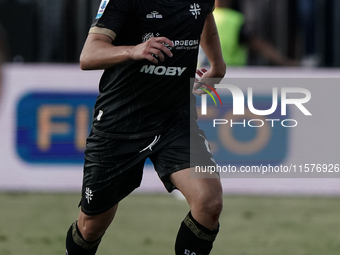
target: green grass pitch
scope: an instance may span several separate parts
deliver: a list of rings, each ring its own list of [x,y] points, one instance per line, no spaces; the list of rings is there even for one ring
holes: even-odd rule
[[[258,196],[225,196],[224,201],[224,209],[220,219],[221,229],[214,246],[211,255],[318,255],[322,254],[333,255],[340,255],[340,197],[280,197]],[[65,234],[71,223],[77,218],[79,194],[32,194],[0,193],[0,255],[57,255],[65,254]],[[150,195],[138,195],[131,195],[121,203],[114,221],[104,237],[97,255],[138,255],[174,255],[174,242],[179,226],[189,209],[185,201],[181,201],[168,194]]]

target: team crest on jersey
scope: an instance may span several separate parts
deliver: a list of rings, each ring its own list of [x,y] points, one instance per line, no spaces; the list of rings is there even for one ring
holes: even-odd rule
[[[102,0],[100,4],[96,18],[97,19],[101,18],[109,2],[109,0]]]
[[[196,3],[194,3],[190,5],[190,9],[189,10],[194,17],[195,15],[195,19],[197,19],[197,18],[201,13],[200,14],[201,10],[200,5]]]

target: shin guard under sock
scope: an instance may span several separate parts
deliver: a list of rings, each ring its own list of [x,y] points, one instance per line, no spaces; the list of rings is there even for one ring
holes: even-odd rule
[[[67,233],[66,242],[66,255],[95,255],[99,245],[101,238],[96,241],[92,242],[89,242],[85,241],[79,230],[77,226],[77,221],[72,224]]]
[[[176,255],[208,255],[213,247],[213,243],[219,230],[219,227],[214,230],[210,230],[206,228],[197,222],[192,216],[190,212],[189,213],[181,224],[177,237],[175,247],[175,251]]]

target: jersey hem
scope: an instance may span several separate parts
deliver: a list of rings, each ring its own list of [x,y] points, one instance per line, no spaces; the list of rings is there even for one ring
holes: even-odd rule
[[[163,128],[162,130],[158,130],[151,132],[139,134],[120,134],[108,133],[97,130],[95,127],[92,127],[92,129],[93,133],[99,136],[104,138],[123,139],[134,139],[145,138],[154,136],[162,134]]]

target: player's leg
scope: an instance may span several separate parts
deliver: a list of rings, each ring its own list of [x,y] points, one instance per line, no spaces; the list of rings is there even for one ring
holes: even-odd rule
[[[83,185],[83,194],[81,202],[81,209],[78,220],[72,224],[67,234],[66,245],[67,255],[93,255],[96,253],[102,237],[112,221],[115,215],[118,206],[118,202],[124,198],[140,185],[142,177],[142,171],[144,163],[144,160],[137,163],[132,167],[116,176],[107,180],[108,184],[104,182],[100,183],[101,179],[107,179],[100,176],[100,179],[93,178],[85,178],[90,173],[95,173],[99,170],[94,167],[87,171],[86,172]],[[101,172],[102,173],[97,175],[106,175],[104,173],[103,166],[100,166]],[[87,182],[88,180],[93,184]]]
[[[84,178],[83,189],[83,194],[81,202],[81,210],[77,221],[73,223],[68,231],[66,241],[66,247],[67,255],[93,255],[96,253],[102,237],[112,221],[115,215],[118,206],[118,202],[124,198],[140,185],[142,177],[142,172],[144,161],[140,161],[127,170],[112,178],[108,179],[108,185],[99,182],[99,179],[93,178]],[[87,180],[93,182],[89,190]],[[93,166],[92,166],[92,173],[98,172]],[[102,176],[104,173],[103,167],[100,167]],[[84,176],[87,176],[91,172],[89,169]],[[98,186],[94,184],[98,182]]]
[[[87,215],[83,212],[80,210],[79,216],[77,222],[77,226],[82,236],[86,241],[91,242],[95,241],[102,237],[107,229],[111,223],[116,213],[118,206],[118,204],[114,206],[109,210],[101,214],[97,215]]]
[[[222,190],[218,174],[213,178],[192,178],[190,175],[190,167],[196,166],[215,165],[215,163],[203,131],[196,129],[190,133],[184,128],[174,129],[165,134],[153,148],[153,153],[150,157],[160,178],[169,192],[176,188],[180,190],[186,198],[190,206],[191,210],[183,221],[179,230],[175,245],[176,255],[206,255],[210,253],[214,241],[219,229],[218,219],[222,209]]]
[[[170,179],[175,186],[181,191],[186,198],[189,204],[191,210],[182,223],[177,236],[175,247],[176,255],[185,254],[189,255],[194,254],[209,254],[212,248],[215,239],[219,229],[219,217],[222,210],[222,189],[219,178],[194,178],[190,177],[190,168],[173,173],[170,177]]]
[[[197,125],[193,125],[190,129],[185,123],[184,126],[174,127],[164,134],[157,144],[154,147],[153,153],[150,157],[160,178],[169,192],[176,188],[180,190],[186,198],[190,206],[191,210],[183,221],[179,230],[175,245],[176,255],[206,255],[210,253],[214,241],[219,229],[218,219],[222,209],[222,189],[218,174],[213,178],[209,175],[210,178],[194,178],[190,176],[190,167],[201,166],[211,166],[216,165],[212,154],[204,133]]]
[[[87,141],[87,147],[85,153],[84,175],[83,179],[82,196],[80,204],[81,208],[78,220],[72,224],[67,234],[66,247],[68,255],[93,255],[95,254],[101,239],[114,217],[117,209],[118,203],[139,186],[141,182],[145,157],[139,153],[145,147],[150,144],[154,138],[129,140],[118,140],[103,138],[91,133]]]
[[[223,201],[222,194],[222,189],[221,185],[220,180],[216,173],[216,178],[194,178],[190,176],[190,169],[186,169],[173,173],[170,177],[171,181],[176,187],[185,197],[190,207],[192,216],[197,220],[200,224],[209,229],[215,229],[218,225],[219,216],[222,210],[222,205]]]
[[[101,241],[101,238],[111,223],[115,215],[118,205],[118,204],[107,211],[98,215],[87,215],[83,212],[81,210],[77,221],[72,224],[68,231],[66,241],[66,255],[94,255],[96,252]]]

